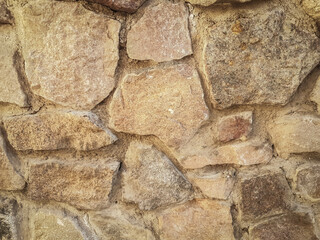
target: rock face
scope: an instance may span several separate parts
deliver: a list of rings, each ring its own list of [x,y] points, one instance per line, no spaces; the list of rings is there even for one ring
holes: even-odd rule
[[[97,14],[87,10],[77,3],[49,1],[43,1],[35,3],[30,3],[24,6],[20,13],[18,25],[22,34],[22,46],[25,63],[26,73],[33,92],[47,99],[59,104],[77,109],[90,109],[107,97],[114,86],[114,75],[118,60],[118,48],[120,23],[119,22]]]
[[[17,217],[17,213],[18,205],[16,201],[16,200],[0,196],[0,238],[3,240],[13,240],[18,239],[17,222],[18,224]]]
[[[183,2],[175,4],[165,0],[161,0],[157,5],[149,6],[146,10],[144,14],[132,28],[128,33],[127,42],[127,51],[130,58],[140,60],[152,60],[158,62],[170,61],[176,59],[180,59],[188,55],[192,54],[191,40],[188,27],[188,12]]]
[[[29,177],[28,194],[33,200],[55,200],[55,201],[68,203],[80,209],[99,209],[107,206],[108,204],[109,194],[112,188],[113,180],[119,168],[119,162],[115,161],[108,162],[94,165],[90,164],[68,163],[64,163],[60,161],[50,160],[52,161],[30,163]]]
[[[318,21],[320,20],[320,2],[317,0],[302,0],[301,2],[302,6],[308,15],[309,15]]]
[[[192,194],[192,186],[164,154],[153,147],[154,146],[136,142],[132,142],[130,145],[126,154],[125,165],[127,169],[123,174],[123,198],[125,201],[137,203],[141,210],[150,210],[162,206],[170,205],[170,204],[184,201],[189,199]]]
[[[320,200],[320,166],[310,166],[308,167],[301,167],[303,168],[297,170],[296,177],[296,188],[303,196],[309,200],[315,201]]]
[[[320,113],[320,77],[317,81],[313,90],[310,97],[310,100],[316,103],[317,104],[317,108],[319,115]]]
[[[114,142],[117,138],[107,129],[103,127],[97,116],[89,112],[64,112],[50,112],[33,115],[18,116],[6,118],[4,121],[4,125],[10,142],[13,147],[18,150],[50,150],[70,148],[81,150],[97,149],[108,145]]]
[[[8,10],[7,5],[5,1],[6,0],[0,0],[0,24],[11,24],[15,21],[14,20],[12,16],[10,11]],[[2,44],[1,46],[3,46]]]
[[[192,4],[205,6],[209,6],[215,3],[238,3],[236,2],[242,3],[252,1],[250,0],[188,0],[188,2],[190,2]]]
[[[171,240],[182,239],[186,240],[203,239],[228,240],[234,240],[233,231],[232,220],[230,212],[230,207],[224,203],[217,201],[203,199],[199,199],[174,208],[164,212],[159,217],[160,238],[163,240]]]
[[[125,76],[115,93],[109,108],[110,118],[109,126],[117,131],[143,135],[154,135],[158,137],[169,146],[176,147],[183,143],[188,141],[195,133],[201,125],[208,117],[208,110],[205,104],[199,77],[193,65],[181,64],[159,69],[157,68],[137,74],[129,74]]]
[[[109,7],[114,10],[118,11],[122,11],[132,13],[136,11],[146,0],[106,0],[88,0],[88,1],[101,4]]]
[[[291,14],[287,14],[281,7],[274,7],[262,14],[257,13],[253,15],[246,13],[236,16],[225,17],[214,24],[201,36],[203,46],[201,52],[198,56],[200,64],[200,68],[206,81],[207,86],[210,90],[212,103],[217,108],[222,109],[238,104],[286,104],[299,85],[313,68],[319,63],[320,57],[320,41],[315,35],[298,26],[298,19],[293,18]]]

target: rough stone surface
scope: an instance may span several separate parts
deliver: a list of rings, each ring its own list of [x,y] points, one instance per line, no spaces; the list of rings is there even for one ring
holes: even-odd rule
[[[162,213],[159,217],[160,238],[163,240],[171,240],[182,239],[186,240],[203,239],[228,240],[234,240],[233,231],[232,220],[230,212],[230,207],[225,203],[217,201],[202,199],[189,202],[185,204],[168,210]]]
[[[217,129],[218,135],[218,139],[222,142],[226,142],[237,139],[243,139],[245,140],[246,138],[250,133],[252,129],[252,112],[244,112],[240,113],[223,117],[218,121]]]
[[[266,221],[256,226],[249,230],[250,235],[250,239],[265,240],[308,240],[318,240],[314,232],[314,228],[311,221],[310,217],[306,215],[291,214],[280,217]]]
[[[264,12],[251,14],[241,13],[236,16],[232,15],[224,20],[213,20],[217,23],[208,26],[208,31],[203,33],[202,40],[203,48],[198,56],[200,64],[200,69],[205,79],[211,94],[211,100],[215,108],[221,109],[229,107],[233,105],[250,104],[286,104],[297,88],[304,79],[319,62],[320,58],[320,41],[314,33],[309,32],[298,24],[299,19],[293,18],[293,14],[287,14],[282,7],[273,7]]]
[[[303,167],[297,170],[296,177],[296,187],[299,192],[306,198],[313,201],[320,200],[320,166],[311,166],[307,167]]]
[[[187,0],[187,2],[190,2],[192,4],[205,6],[209,6],[215,3],[235,3],[240,2],[238,3],[243,3],[251,1],[252,0]]]
[[[169,61],[175,59],[180,59],[188,55],[192,54],[191,40],[188,27],[188,12],[183,2],[177,3],[175,4],[168,1],[160,1],[157,5],[149,6],[142,17],[132,27],[128,33],[127,42],[127,51],[130,58],[141,60],[152,60],[159,62]]]
[[[4,124],[8,137],[8,139],[13,147],[18,150],[50,150],[70,148],[81,150],[86,150],[97,149],[108,145],[114,142],[117,138],[107,129],[103,126],[95,114],[88,112],[77,112],[73,111],[69,112],[59,111],[61,112],[48,112],[35,115],[29,115],[4,118]]]
[[[319,152],[320,152],[320,118],[314,116],[308,115],[296,114],[287,115],[281,116],[276,119],[269,124],[269,132],[271,136],[277,152],[280,156],[284,158],[288,158],[291,153]]]
[[[317,104],[317,108],[319,115],[320,113],[320,79],[319,77],[310,96],[310,100]]]
[[[109,109],[110,117],[109,127],[117,131],[143,135],[154,135],[158,137],[169,146],[176,147],[183,143],[188,141],[195,133],[201,125],[208,117],[208,110],[205,104],[199,77],[197,72],[192,65],[183,64],[180,64],[169,67],[152,69],[138,74],[130,74],[126,75],[115,92]]]
[[[87,1],[98,3],[109,7],[114,10],[127,12],[132,13],[136,11],[146,0],[115,0],[89,0]]]
[[[138,204],[139,208],[145,210],[150,210],[161,206],[165,206],[170,204],[184,201],[189,199],[192,194],[192,186],[164,154],[151,145],[136,142],[132,142],[130,145],[126,154],[125,165],[127,169],[123,174],[123,199],[128,202],[133,202]]]
[[[118,170],[120,164],[116,161],[112,161],[93,165],[91,164],[69,163],[64,163],[60,161],[52,160],[44,162],[36,162],[30,164],[30,168],[28,190],[28,195],[35,200],[55,200],[55,201],[68,203],[80,209],[99,209],[107,206],[110,192],[111,192],[114,178]]]
[[[308,15],[309,15],[318,21],[320,20],[320,2],[317,0],[302,0],[301,2],[302,6]]]
[[[106,98],[114,87],[114,75],[118,60],[118,49],[120,22],[108,18],[103,15],[96,14],[83,8],[81,4],[73,2],[60,2],[48,0],[26,4],[21,11],[18,23],[22,35],[21,38],[23,53],[25,61],[26,74],[30,83],[33,92],[47,99],[59,104],[77,109],[90,109]]]
[[[15,21],[14,20],[10,11],[8,10],[7,5],[5,1],[6,0],[0,0],[0,24],[11,24]]]
[[[13,103],[18,105],[22,107],[26,106],[26,97],[23,91],[19,82],[16,68],[14,66],[14,55],[18,48],[17,44],[16,35],[15,31],[13,27],[9,25],[0,25],[0,60],[1,58],[0,65],[0,101],[2,102]],[[1,15],[1,4],[0,6],[0,17]]]
[[[9,198],[0,196],[0,239],[3,240],[14,240],[18,238],[17,225],[17,218],[16,220],[18,205],[16,201],[16,200]]]

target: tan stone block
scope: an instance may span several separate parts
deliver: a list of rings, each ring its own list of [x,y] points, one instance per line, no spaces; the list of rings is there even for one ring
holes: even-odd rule
[[[117,1],[111,0],[88,0],[88,1],[97,3],[110,7],[111,9],[119,11],[123,11],[131,13],[135,12],[146,0],[115,0]]]
[[[192,4],[205,6],[209,6],[215,3],[232,3],[236,2],[243,3],[251,1],[252,0],[188,0],[188,2],[190,2]]]
[[[319,77],[310,96],[310,100],[316,103],[317,104],[317,108],[319,115],[320,113],[320,79]]]
[[[8,10],[7,5],[5,0],[0,0],[0,24],[11,24],[15,21],[14,20],[12,16],[10,11]]]
[[[309,15],[318,21],[320,20],[320,2],[317,0],[302,0],[301,3],[303,8],[306,12]]]
[[[314,201],[319,201],[320,199],[320,166],[316,165],[311,165],[309,166],[302,166],[298,168],[296,173],[295,180],[295,189],[304,197],[309,200]]]

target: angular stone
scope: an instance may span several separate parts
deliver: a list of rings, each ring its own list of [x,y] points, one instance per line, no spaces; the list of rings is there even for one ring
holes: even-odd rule
[[[136,11],[146,0],[115,0],[117,1],[111,0],[89,0],[87,1],[98,3],[109,7],[114,10],[118,11],[122,11],[132,13]]]
[[[149,210],[187,200],[192,197],[192,186],[164,154],[151,145],[145,144],[138,142],[132,142],[130,145],[126,154],[125,165],[127,169],[123,174],[123,192],[122,196],[125,201],[137,203],[141,210]]]
[[[18,237],[18,230],[17,225],[18,227],[17,215],[18,205],[16,201],[16,200],[5,197],[0,196],[0,239],[3,240],[12,240],[21,239],[19,238]]]
[[[283,216],[273,219],[269,220],[257,225],[249,230],[250,239],[269,240],[313,240],[318,240],[315,234],[313,226],[310,217],[306,215],[291,214]]]
[[[310,100],[316,103],[317,104],[317,108],[319,115],[320,113],[320,79],[319,77],[310,96]]]
[[[129,58],[140,60],[152,60],[158,62],[170,61],[176,59],[180,59],[188,55],[192,54],[191,40],[188,27],[188,12],[183,2],[177,3],[170,3],[172,2],[162,0],[156,5],[149,6],[146,10],[143,16],[139,19],[137,23],[132,26],[128,33],[127,40],[127,50]]]
[[[310,166],[308,167],[303,167],[297,170],[296,177],[296,188],[300,194],[301,194],[306,198],[309,200],[315,201],[319,201],[320,199],[320,166]]]
[[[285,115],[279,117],[269,124],[269,132],[271,136],[277,152],[280,156],[284,158],[288,158],[291,153],[319,152],[320,152],[320,118],[310,115],[294,114],[289,115]]]
[[[250,133],[252,129],[252,112],[244,112],[236,114],[227,116],[220,118],[217,125],[218,138],[220,142],[226,142],[237,139],[246,139],[246,138]]]
[[[14,55],[18,48],[17,44],[16,33],[13,27],[9,25],[0,25],[0,60],[1,58],[0,65],[0,101],[2,102],[13,103],[19,106],[24,107],[26,106],[26,97],[22,89],[18,79],[17,71],[14,65]],[[0,16],[1,14],[1,4],[0,6]]]
[[[303,8],[306,12],[309,15],[318,21],[320,20],[320,2],[317,0],[302,0],[301,3]]]
[[[169,146],[176,147],[183,143],[188,141],[195,133],[201,125],[208,117],[208,110],[205,103],[199,77],[194,67],[190,65],[183,64],[179,64],[170,67],[158,68],[146,71],[139,74],[130,74],[126,75],[120,84],[115,93],[109,108],[110,119],[109,126],[117,131],[143,135],[154,135],[158,137]]]
[[[64,202],[74,206],[80,209],[99,209],[107,206],[110,192],[111,192],[114,178],[117,173],[120,163],[117,161],[113,161],[97,164],[65,163],[60,161],[53,160],[45,162],[39,162],[31,163],[30,166],[28,190],[28,195],[34,200],[54,200],[60,202]]]
[[[14,20],[12,16],[10,11],[8,10],[7,5],[5,1],[6,0],[0,0],[0,24],[13,24]],[[2,44],[1,46],[3,46]]]
[[[204,25],[205,30],[200,37],[201,45],[197,51],[196,57],[210,93],[211,100],[215,108],[222,109],[235,105],[250,104],[286,104],[304,79],[318,64],[320,60],[320,41],[314,33],[310,32],[299,23],[301,20],[279,6],[273,6],[267,9],[263,8],[253,11],[249,8],[240,13],[230,11],[229,17],[210,14],[216,18],[205,20],[212,25]]]
[[[233,231],[232,220],[230,212],[230,208],[226,203],[222,202],[204,199],[198,199],[165,211],[159,216],[160,239],[165,240],[173,240],[180,239],[187,240],[204,239],[227,240],[234,240]]]
[[[71,148],[79,150],[88,150],[97,149],[108,145],[112,143],[117,139],[110,131],[110,130],[104,127],[96,115],[90,112],[62,111],[56,112],[48,112],[35,115],[30,115],[10,117],[4,119],[4,124],[8,137],[8,139],[13,147],[18,150],[51,150]]]
[[[59,104],[77,109],[91,109],[107,97],[114,87],[114,76],[118,61],[118,48],[120,23],[101,14],[100,15],[85,9],[81,4],[73,2],[60,2],[48,0],[48,1],[35,2],[27,4],[22,8],[17,22],[20,28],[23,53],[25,61],[26,74],[28,78],[31,88],[34,93],[54,102]]]

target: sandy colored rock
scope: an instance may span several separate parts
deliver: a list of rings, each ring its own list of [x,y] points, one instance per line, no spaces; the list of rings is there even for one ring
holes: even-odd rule
[[[284,158],[288,158],[291,153],[319,152],[320,152],[320,118],[310,115],[292,114],[288,115],[281,116],[276,119],[269,124],[269,132],[271,136],[276,150],[279,155]]]
[[[120,163],[117,161],[109,161],[97,164],[69,163],[51,159],[48,161],[34,162],[30,164],[29,181],[27,192],[28,196],[35,200],[49,201],[50,200],[67,203],[81,209],[100,209],[108,205],[109,195],[112,189],[113,182],[118,170]]]
[[[17,21],[21,36],[21,40],[26,72],[31,88],[34,93],[54,102],[59,104],[77,109],[91,109],[107,97],[114,87],[114,76],[118,61],[118,47],[120,23],[103,15],[96,14],[93,12],[85,9],[81,4],[73,2],[65,2],[45,0],[27,3],[18,14]]]
[[[79,150],[86,150],[97,149],[108,145],[112,143],[117,139],[110,131],[110,130],[104,127],[97,116],[91,112],[63,111],[59,111],[55,112],[49,112],[32,115],[17,116],[4,119],[4,124],[8,137],[8,139],[13,147],[18,150],[50,150],[71,148]]]
[[[1,240],[13,240],[20,239],[19,237],[18,239],[18,235],[17,222],[18,224],[17,217],[18,205],[16,201],[16,200],[9,198],[0,196],[0,236]]]
[[[158,207],[189,200],[192,195],[192,186],[164,154],[151,145],[141,143],[136,141],[131,143],[126,154],[125,163],[126,169],[123,173],[123,191],[122,196],[125,201],[137,203],[141,210],[150,210]]]
[[[18,79],[17,71],[14,65],[14,55],[18,48],[17,44],[16,33],[13,27],[9,25],[0,25],[0,60],[1,58],[0,65],[0,101],[3,102],[12,103],[17,105],[23,107],[27,105],[26,101],[26,97],[22,89]],[[0,16],[1,14],[1,4],[0,6]]]
[[[317,0],[302,0],[301,3],[303,8],[306,12],[310,16],[318,21],[320,20],[320,2]]]
[[[251,1],[252,0],[189,0],[186,2],[190,2],[192,4],[205,6],[209,6],[215,3],[243,3]]]
[[[14,20],[10,11],[8,10],[7,5],[5,0],[0,0],[0,24],[11,24],[15,21]]]
[[[192,240],[199,239],[230,240],[234,240],[233,231],[232,220],[230,212],[230,208],[226,203],[222,202],[204,199],[198,199],[167,210],[162,213],[159,217],[160,238],[163,240],[178,240],[176,239]]]
[[[131,28],[128,33],[127,42],[127,51],[130,58],[140,60],[152,60],[158,62],[170,61],[176,59],[180,59],[188,55],[192,54],[191,40],[188,27],[188,11],[183,2],[177,3],[172,3],[165,0],[161,0],[158,4],[154,5],[148,6],[143,16]]]
[[[319,77],[310,96],[310,100],[317,104],[317,108],[319,115],[320,113],[320,79]]]
[[[114,10],[118,11],[122,11],[132,13],[136,11],[146,0],[88,0],[88,1],[101,4],[109,7]]]
[[[307,199],[312,201],[316,201],[320,200],[320,166],[315,165],[317,166],[309,166],[305,167],[303,166],[298,169],[295,176],[296,182],[295,181],[296,186],[296,190],[303,196]]]

